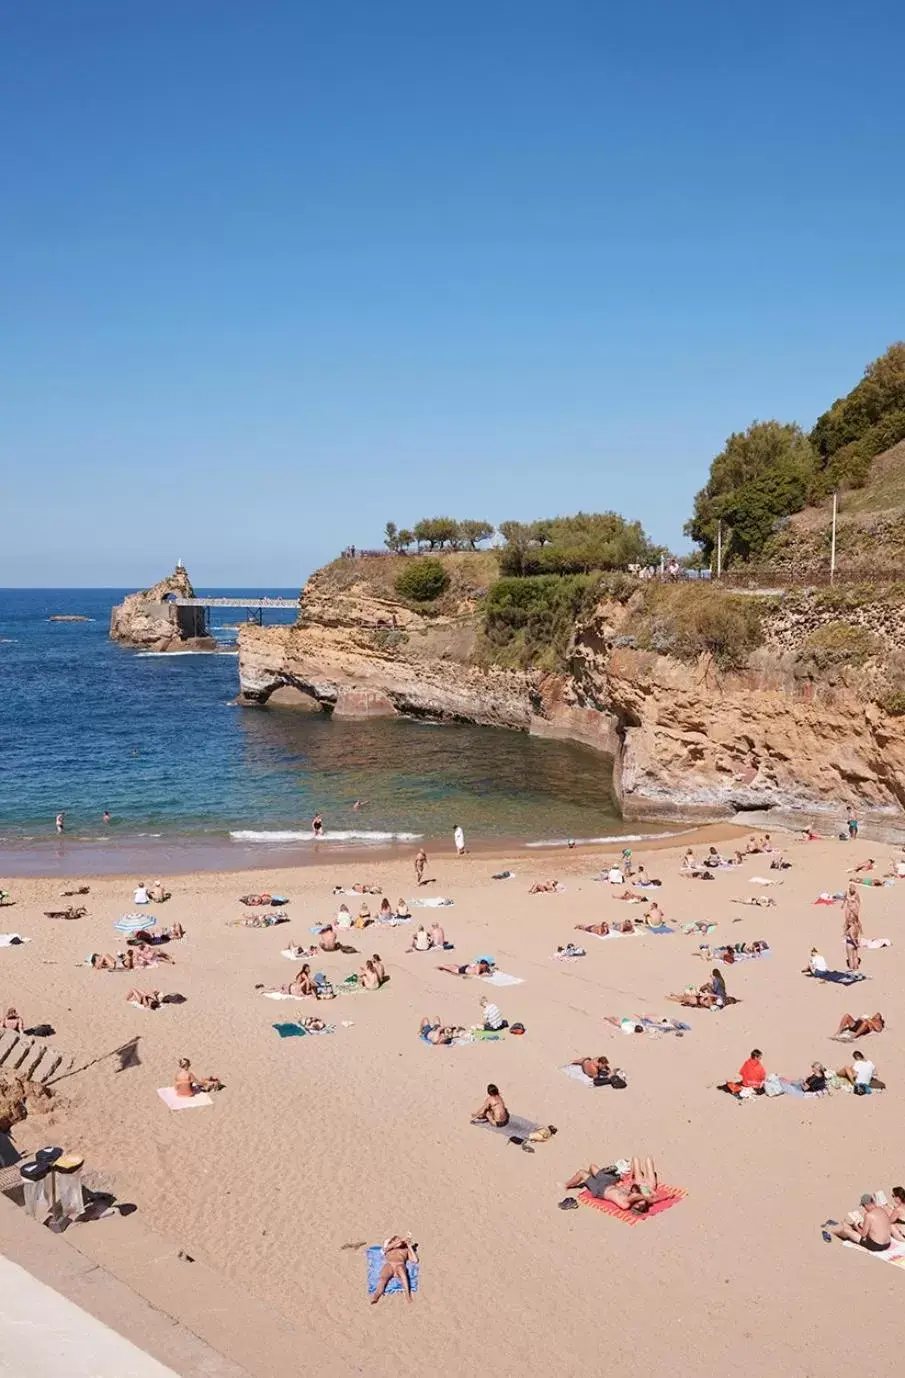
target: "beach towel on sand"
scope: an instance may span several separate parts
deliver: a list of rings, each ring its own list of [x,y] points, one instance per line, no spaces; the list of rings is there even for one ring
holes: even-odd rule
[[[174,1087],[158,1088],[157,1094],[170,1110],[179,1111],[190,1108],[198,1108],[213,1105],[212,1097],[207,1093],[198,1093],[192,1096],[178,1096]]]
[[[577,1198],[581,1204],[589,1206],[621,1220],[627,1224],[633,1226],[646,1221],[675,1205],[688,1194],[684,1189],[661,1184],[654,1193],[653,1204],[645,1214],[624,1210],[610,1201],[597,1198],[587,1191],[580,1192]]]
[[[272,1026],[280,1038],[284,1038],[304,1036],[316,1036],[322,1034],[330,1034],[335,1032],[335,1026],[329,1025],[320,1030],[308,1029],[295,1022],[287,1022],[285,1023],[276,1023]]]
[[[0,947],[16,946],[31,940],[23,937],[17,933],[9,933],[7,934],[0,934]]]
[[[524,983],[524,978],[520,978],[501,971],[496,971],[490,975],[479,978],[488,983],[498,986],[509,986]]]
[[[851,1241],[843,1241],[845,1247],[855,1249],[860,1253],[887,1263],[892,1264],[898,1268],[905,1270],[905,1241],[893,1241],[889,1249],[883,1252],[875,1252]]]
[[[385,1262],[382,1245],[375,1245],[367,1248],[367,1277],[368,1295],[372,1296],[376,1292],[381,1272]],[[406,1268],[412,1292],[418,1292],[420,1264],[412,1261],[407,1261]],[[402,1293],[403,1289],[402,1283],[394,1276],[387,1286],[385,1294]]]
[[[409,901],[410,905],[418,907],[426,907],[431,908],[452,906],[454,901],[450,899],[442,897],[431,897],[429,898],[416,898]]]
[[[275,1000],[302,1000],[312,998],[293,995],[286,992],[281,992],[273,991],[271,992],[264,992],[265,998],[269,998]]]
[[[809,972],[810,978],[848,986],[867,979],[863,973],[846,971],[829,971],[825,972]]]
[[[572,1065],[568,1065],[561,1068],[561,1070],[566,1076],[584,1086],[593,1088],[594,1084],[593,1080],[587,1076],[579,1066]]]

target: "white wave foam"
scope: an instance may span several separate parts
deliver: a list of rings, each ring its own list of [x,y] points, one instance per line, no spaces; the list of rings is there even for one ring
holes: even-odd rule
[[[388,842],[412,842],[420,840],[424,835],[406,832],[339,830],[326,832],[315,838],[311,831],[271,830],[236,830],[229,833],[230,838],[235,841],[256,843],[335,842],[359,841],[369,844],[378,844]]]
[[[156,659],[189,656],[209,656],[213,655],[228,656],[238,656],[238,651],[222,650],[181,650],[166,652],[156,652],[148,651],[135,653],[137,658],[152,658]]]
[[[541,848],[568,847],[571,840],[576,846],[585,845],[596,845],[612,843],[619,843],[642,842],[671,837],[681,836],[683,830],[676,831],[672,830],[647,834],[628,834],[610,835],[587,838],[559,838],[530,842],[524,844],[526,848]]]

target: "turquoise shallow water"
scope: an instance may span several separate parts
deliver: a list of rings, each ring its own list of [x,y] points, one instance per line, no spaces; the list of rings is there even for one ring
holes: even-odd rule
[[[54,816],[66,810],[66,848],[91,843],[94,849],[146,841],[154,851],[175,840],[216,841],[244,852],[257,846],[302,848],[311,843],[310,819],[319,810],[327,825],[324,846],[411,845],[416,838],[448,838],[458,822],[473,842],[593,838],[626,832],[614,806],[610,761],[587,749],[496,729],[402,721],[349,722],[276,710],[244,710],[231,705],[238,686],[233,629],[215,625],[223,654],[155,656],[123,649],[107,639],[110,607],[124,595],[122,590],[0,590],[0,854],[55,843]],[[50,623],[50,613],[79,613],[94,619],[83,623]],[[220,623],[242,617],[241,612],[223,610]],[[350,807],[357,798],[368,801],[360,812]],[[112,816],[109,827],[101,822],[105,808]]]

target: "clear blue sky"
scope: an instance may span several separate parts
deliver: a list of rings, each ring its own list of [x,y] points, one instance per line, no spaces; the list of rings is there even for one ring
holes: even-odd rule
[[[141,585],[182,557],[198,585],[293,585],[347,543],[379,544],[384,522],[443,512],[499,520],[614,507],[677,547],[692,497],[728,432],[770,415],[809,424],[889,343],[905,334],[904,7],[888,0],[860,8],[835,0],[751,4],[596,0],[265,0],[27,0],[0,0],[0,510],[0,585]]]

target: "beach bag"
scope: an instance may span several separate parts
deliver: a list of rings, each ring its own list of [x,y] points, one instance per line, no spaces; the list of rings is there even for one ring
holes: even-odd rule
[[[777,1074],[771,1073],[766,1078],[764,1084],[764,1095],[771,1097],[779,1096],[783,1094],[783,1088]]]
[[[613,1074],[609,1081],[609,1085],[614,1089],[626,1089],[627,1085],[627,1081],[624,1076],[625,1075],[618,1073]]]

